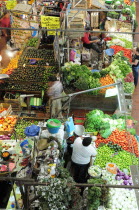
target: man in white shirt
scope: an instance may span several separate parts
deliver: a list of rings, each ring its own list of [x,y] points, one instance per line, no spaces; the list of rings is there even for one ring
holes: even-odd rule
[[[52,108],[51,106],[52,117],[57,117],[55,116],[58,112],[58,118],[63,118],[62,114],[63,113],[58,111],[60,111],[62,106],[61,101],[61,99],[58,99],[52,100],[53,99],[57,97],[60,97],[63,90],[63,87],[61,82],[56,80],[58,79],[54,76],[50,78],[51,82],[49,83],[50,87],[48,88],[47,95],[48,95],[52,101]]]
[[[85,137],[82,141],[82,139],[83,138],[79,137],[75,139],[73,146],[73,150],[71,160],[72,158],[72,165],[74,172],[74,178],[75,182],[80,183],[86,183],[87,181],[87,174],[88,168],[90,164],[90,160],[91,156],[95,157],[97,154],[96,148],[91,144],[92,140],[92,138],[90,137]]]

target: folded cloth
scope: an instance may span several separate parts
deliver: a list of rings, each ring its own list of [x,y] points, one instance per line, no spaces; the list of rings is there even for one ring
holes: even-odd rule
[[[26,136],[37,136],[39,134],[40,128],[40,127],[33,124],[33,125],[26,127],[24,132]]]

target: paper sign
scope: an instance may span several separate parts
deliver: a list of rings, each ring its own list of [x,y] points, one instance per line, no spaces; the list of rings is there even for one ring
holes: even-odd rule
[[[9,10],[13,9],[17,4],[17,1],[15,0],[8,0],[10,1],[6,1],[6,8]]]
[[[117,94],[117,88],[113,88],[111,89],[107,89],[105,94],[105,98],[106,97],[116,96]]]
[[[41,15],[41,25],[42,27],[46,27],[48,29],[59,29],[60,27],[60,18],[59,17],[49,16],[45,16]],[[56,32],[54,31],[48,31],[48,35],[56,35]]]

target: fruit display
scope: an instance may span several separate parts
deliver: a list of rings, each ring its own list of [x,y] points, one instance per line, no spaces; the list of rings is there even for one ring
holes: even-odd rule
[[[107,163],[112,162],[110,163],[115,163],[117,167],[121,170],[126,169],[129,171],[130,171],[130,165],[138,165],[138,158],[133,154],[124,150],[120,151],[116,153],[115,152],[115,151],[108,146],[106,145],[102,145],[104,146],[98,147],[97,151],[98,153],[94,162],[94,165],[97,165],[101,167],[101,168],[105,168],[107,164]]]
[[[14,82],[9,82],[2,84],[0,84],[0,89],[7,90],[11,90],[9,91],[13,90],[32,91],[41,91],[43,88],[43,84],[41,83],[32,83],[34,82],[30,83],[32,82],[29,83],[28,81],[20,83],[22,82],[18,81],[16,83]]]
[[[35,59],[37,60],[33,59],[35,60],[34,64],[31,63],[32,59],[28,59],[23,57],[23,58],[20,59],[18,63],[18,66],[30,65],[34,65],[37,66],[35,65],[40,66],[49,66],[47,67],[51,66],[55,66],[53,65],[58,66],[58,65],[52,58],[51,60],[46,58],[47,59],[39,59],[41,60]]]
[[[25,128],[33,124],[38,125],[38,121],[32,120],[31,121],[29,120],[20,119],[16,125],[15,128],[16,137],[14,133],[11,135],[11,139],[17,139],[15,138],[20,139],[24,139],[26,136],[24,133]]]
[[[40,38],[34,37],[28,40],[30,41],[27,42],[27,46],[30,47],[37,47],[39,39]]]
[[[9,74],[10,75],[13,71],[14,69],[18,67],[18,61],[20,57],[21,53],[22,54],[21,50],[20,52],[18,52],[16,56],[10,60],[10,62],[6,68],[2,69],[2,74]]]
[[[11,132],[13,129],[17,121],[17,117],[18,116],[10,115],[6,117],[1,117],[0,120],[0,133],[3,134],[2,132],[6,131],[7,132]]]
[[[53,50],[39,49],[26,49],[23,54],[23,57],[32,58],[38,58],[50,60],[55,60],[54,57],[54,51]]]
[[[20,67],[14,70],[14,71],[10,76],[9,81],[14,81],[12,80],[21,81],[28,81],[32,82],[30,81],[41,82],[45,82],[49,79],[48,78],[51,74],[51,72],[47,71],[47,69],[45,67],[37,67],[33,66],[31,67],[25,66],[27,67]],[[48,71],[49,70],[51,69],[48,69]]]

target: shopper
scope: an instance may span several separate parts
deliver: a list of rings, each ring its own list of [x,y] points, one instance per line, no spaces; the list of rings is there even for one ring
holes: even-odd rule
[[[10,20],[10,14],[7,12],[5,12],[3,16],[0,20],[0,27],[6,28],[10,28],[11,27]],[[11,30],[9,29],[2,29],[2,35],[5,36],[7,43],[11,38]]]
[[[71,156],[72,163],[71,167],[73,167],[73,175],[75,182],[80,183],[86,183],[87,181],[87,173],[90,163],[90,159],[92,155],[94,158],[97,154],[96,148],[91,144],[92,140],[92,138],[90,137],[86,137],[82,139],[81,137],[77,137],[74,142],[73,144],[73,148],[72,157]]]
[[[133,50],[133,55],[132,70],[134,78],[134,85],[137,86],[138,82],[138,78],[139,64],[139,47]]]
[[[99,38],[95,36],[91,36],[90,32],[89,31],[84,33],[84,37],[81,38],[83,39],[81,39],[83,43],[83,46],[88,49],[92,49],[96,51],[98,53],[102,53],[102,51],[100,47],[101,46],[101,42]],[[88,28],[87,26],[86,30],[90,30],[89,26]]]
[[[50,82],[49,83],[49,87],[47,93],[47,94],[49,97],[52,103],[51,104],[51,111],[52,117],[56,117],[56,114],[58,114],[58,118],[63,118],[61,109],[62,108],[61,99],[57,99],[53,100],[53,99],[61,96],[63,89],[62,83],[60,81],[59,82],[55,76],[53,76],[49,78]]]

